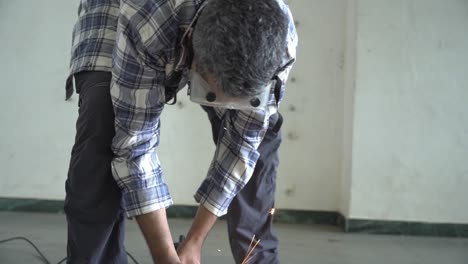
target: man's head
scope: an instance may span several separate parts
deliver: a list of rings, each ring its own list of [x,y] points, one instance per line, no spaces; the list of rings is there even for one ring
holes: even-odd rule
[[[201,14],[194,29],[192,37],[195,70],[208,82],[217,86],[226,94],[230,96],[252,96],[260,94],[271,82],[281,63],[286,50],[286,37],[288,29],[288,20],[286,15],[279,5],[276,0],[209,0]]]

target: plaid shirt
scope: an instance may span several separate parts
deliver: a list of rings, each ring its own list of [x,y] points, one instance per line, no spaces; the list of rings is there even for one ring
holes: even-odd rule
[[[187,84],[191,55],[186,45],[188,32],[204,4],[203,0],[158,1],[148,0],[126,0],[121,2],[113,58],[111,94],[114,107],[116,132],[112,145],[113,150],[116,156],[112,162],[113,175],[122,190],[125,210],[128,217],[139,215],[170,206],[172,202],[167,185],[163,182],[161,166],[157,154],[160,130],[160,115],[167,100]],[[269,117],[277,112],[277,101],[272,90],[269,109],[265,111],[238,111],[222,109],[214,109],[223,122],[225,132],[218,142],[215,154],[207,175],[195,195],[195,200],[217,216],[225,215],[231,201],[250,179],[259,156],[258,147],[270,126]],[[278,1],[290,18],[290,27],[288,37],[288,57],[284,58],[284,66],[294,59],[297,42],[297,38],[293,20],[288,8],[282,1]],[[292,65],[288,64],[279,75],[284,84]],[[102,57],[110,57],[107,51]],[[283,85],[280,99],[284,93]],[[89,59],[91,63],[97,60]]]
[[[70,69],[70,75],[67,80],[66,85],[66,100],[72,96],[73,92],[72,75],[81,71],[111,71],[112,61],[111,55],[114,47],[117,24],[119,14],[120,0],[105,0],[93,1],[81,0],[78,10],[78,22],[75,24],[72,37],[72,43]]]

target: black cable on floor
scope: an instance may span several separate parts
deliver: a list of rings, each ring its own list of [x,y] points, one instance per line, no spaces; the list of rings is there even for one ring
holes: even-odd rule
[[[138,263],[132,255],[128,252],[126,252],[129,257],[136,263],[134,264],[138,264]]]
[[[33,242],[32,242],[28,239],[24,237],[13,237],[8,239],[2,240],[0,240],[0,243],[4,243],[15,240],[23,240],[30,244],[36,251],[40,256],[44,262],[44,263],[49,264],[51,264],[48,260],[34,244]]]
[[[35,244],[28,239],[24,237],[14,237],[3,240],[0,240],[0,244],[15,240],[23,240],[30,244],[36,251],[40,256],[45,264],[51,264],[51,263],[42,253],[35,245]],[[132,260],[135,264],[139,264],[133,256],[128,252],[126,252],[126,253]],[[60,264],[64,262],[68,258],[65,258],[56,264]]]

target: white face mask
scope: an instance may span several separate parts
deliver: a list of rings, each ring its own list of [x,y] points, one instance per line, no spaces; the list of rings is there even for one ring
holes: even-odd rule
[[[227,95],[220,89],[210,86],[207,81],[205,81],[201,75],[194,70],[191,70],[190,75],[190,83],[188,92],[190,96],[190,101],[203,105],[215,107],[242,110],[262,110],[266,109],[269,100],[272,82],[263,88],[260,94],[253,96],[235,97]]]

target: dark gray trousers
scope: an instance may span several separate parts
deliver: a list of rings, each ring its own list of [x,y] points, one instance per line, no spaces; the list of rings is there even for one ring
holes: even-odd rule
[[[110,147],[114,133],[114,117],[113,108],[110,96],[110,88],[111,74],[107,72],[82,72],[75,75],[76,88],[79,95],[79,114],[76,124],[76,133],[75,142],[72,151],[67,180],[65,184],[66,191],[65,210],[68,226],[67,255],[67,263],[76,264],[127,263],[127,258],[124,246],[124,218],[121,206],[121,193],[111,173],[111,162],[113,155]]]
[[[83,72],[75,75],[76,88],[79,95],[79,114],[76,126],[75,143],[72,150],[68,175],[65,185],[66,190],[65,209],[68,227],[67,253],[67,263],[76,264],[88,264],[109,263],[124,264],[128,263],[124,245],[125,221],[121,204],[121,192],[111,174],[111,162],[113,155],[110,147],[114,133],[114,117],[110,93],[111,74],[106,72]],[[253,235],[262,240],[256,249],[250,263],[263,264],[278,264],[278,239],[273,229],[272,220],[269,212],[274,205],[278,159],[278,150],[281,140],[279,113],[270,118],[270,127],[259,148],[260,156],[251,179],[244,189],[236,196],[229,207],[227,216],[229,240],[236,263],[241,263],[246,253]],[[214,114],[210,108],[204,108],[212,124],[213,138],[216,144],[219,135],[224,131],[221,127],[221,121]]]
[[[274,230],[270,210],[274,208],[277,170],[279,164],[278,151],[281,141],[281,129],[282,119],[280,113],[273,115],[270,119],[270,126],[262,142],[259,147],[260,156],[255,168],[251,179],[232,201],[228,209],[227,218],[229,239],[232,252],[236,263],[240,264],[247,254],[250,243],[254,234],[261,241],[253,253],[252,260],[248,263],[263,264],[275,264],[279,263],[278,254],[278,239]],[[222,121],[217,117],[212,108],[207,107],[203,107],[207,113],[212,126],[213,139],[216,145],[220,136],[224,131],[222,125]]]

